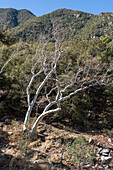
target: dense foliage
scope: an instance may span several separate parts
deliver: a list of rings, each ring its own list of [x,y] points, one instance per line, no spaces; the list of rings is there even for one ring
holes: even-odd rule
[[[17,10],[12,8],[8,8],[4,9],[5,8],[0,8],[0,32],[3,28],[5,24],[9,30],[10,29],[19,25],[20,24],[25,22],[26,21],[35,17],[30,11],[26,10]]]
[[[58,74],[62,76],[67,68],[66,74],[67,76],[61,80],[65,83],[70,81],[68,77],[74,77],[77,67],[77,61],[82,64],[82,60],[87,61],[87,66],[94,58],[94,64],[98,65],[100,62],[102,67],[106,70],[110,61],[113,60],[113,13],[101,13],[99,16],[79,11],[75,11],[66,9],[61,9],[40,17],[35,17],[31,12],[26,10],[4,9],[0,9],[0,70],[6,62],[11,59],[7,66],[3,68],[3,71],[0,75],[0,116],[6,113],[13,113],[13,115],[25,116],[28,104],[27,106],[26,86],[27,87],[31,77],[31,68],[41,54],[40,50],[38,51],[39,55],[35,55],[41,39],[42,41],[41,51],[44,43],[48,41],[45,52],[48,57],[47,60],[50,65],[51,63],[51,57],[50,53],[53,54],[55,47],[55,36],[60,38],[59,39],[62,43],[62,54],[57,67]],[[72,125],[81,126],[90,127],[94,128],[94,125],[99,128],[105,127],[109,128],[113,127],[112,120],[113,122],[113,85],[108,83],[107,86],[99,86],[93,87],[79,93],[68,101],[62,102],[62,111],[55,115],[56,119],[66,123],[67,118],[69,121],[68,125]],[[40,95],[32,113],[41,113],[46,104],[44,96],[51,86],[54,81],[50,81],[45,86]],[[32,98],[40,82],[44,77],[43,73],[38,77],[35,80],[30,91]],[[96,72],[91,72],[90,77],[97,73]],[[106,73],[112,76],[113,71]],[[85,75],[81,74],[81,79],[83,79]],[[40,66],[39,64],[35,70],[36,71]],[[54,92],[51,97],[54,98]],[[21,38],[22,41],[18,42]]]
[[[4,26],[5,25],[11,31],[10,34],[14,35],[12,36],[17,36],[19,39],[22,38],[22,40],[32,43],[33,42],[39,42],[42,37],[43,34],[44,38],[44,41],[54,41],[54,34],[56,31],[58,35],[64,39],[62,40],[73,40],[76,42],[78,42],[82,40],[89,40],[96,37],[101,38],[107,36],[111,36],[109,37],[113,38],[113,14],[109,12],[103,13],[99,15],[95,15],[88,13],[83,12],[81,11],[77,11],[66,9],[60,9],[52,12],[46,15],[39,17],[34,16],[30,11],[26,10],[18,10],[10,8],[6,9],[1,8],[0,11],[0,30],[2,30]]]
[[[46,15],[40,17],[36,17],[27,21],[23,24],[21,24],[14,28],[11,32],[20,38],[20,37],[25,41],[32,42],[36,42],[40,40],[40,36],[44,35],[46,40],[53,41],[54,41],[54,37],[53,35],[55,31],[56,30],[59,35],[65,40],[73,40],[76,42],[78,42],[82,40],[89,40],[92,38],[97,37],[101,38],[107,36],[109,36],[113,38],[113,14],[111,13],[102,13],[99,15],[95,15],[88,13],[83,12],[81,11],[77,11],[66,9],[60,9]]]
[[[31,76],[31,70],[33,62],[37,59],[34,57],[39,43],[29,44],[24,42],[20,42],[9,46],[1,44],[0,49],[2,52],[0,58],[0,69],[9,58],[13,57],[12,59],[4,69],[2,74],[0,76],[0,87],[1,91],[0,96],[0,114],[7,113],[5,112],[13,113],[13,115],[17,115],[21,116],[25,115],[27,107],[26,88],[30,80]],[[113,119],[113,86],[109,84],[106,86],[101,86],[93,87],[87,90],[81,92],[74,96],[69,100],[62,103],[62,111],[58,113],[55,117],[61,121],[65,121],[66,119],[70,120],[68,125],[82,126],[82,128],[84,124],[85,127],[89,126],[94,128],[96,122],[96,127],[100,128],[105,127],[109,127],[109,128],[113,127],[112,123]],[[69,41],[65,41],[62,45],[63,51],[61,59],[59,60],[58,69],[58,75],[62,74],[67,67],[69,67],[68,74],[69,76],[73,76],[76,69],[77,59],[78,57],[82,62],[81,58],[85,59],[89,58],[90,62],[94,57],[96,62],[100,61],[105,68],[113,57],[113,41],[109,36],[101,40],[97,38],[94,39],[81,41],[77,43]],[[40,95],[36,103],[34,108],[33,113],[41,113],[45,106],[46,102],[41,103],[42,96]],[[30,91],[32,97],[35,93],[35,91],[41,80],[43,80],[44,76],[42,73],[41,76],[36,78],[34,82]],[[45,50],[50,51],[54,51],[54,42],[49,42]],[[45,94],[46,85],[42,90],[41,94]],[[42,104],[37,109],[38,102]],[[51,86],[51,81],[49,81],[48,88]],[[62,81],[70,81],[66,79]],[[113,75],[113,72],[108,73]],[[50,56],[48,62],[51,58]],[[53,95],[54,98],[54,92]]]

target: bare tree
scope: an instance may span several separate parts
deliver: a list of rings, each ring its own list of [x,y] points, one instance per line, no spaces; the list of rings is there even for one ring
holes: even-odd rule
[[[92,56],[78,57],[76,60],[76,65],[74,71],[70,76],[68,75],[69,67],[69,63],[67,63],[67,68],[62,71],[62,74],[59,69],[59,65],[60,61],[65,54],[62,47],[61,43],[58,42],[60,41],[56,41],[54,49],[54,51],[50,51],[46,48],[48,44],[44,44],[43,46],[39,44],[39,46],[36,51],[36,55],[35,56],[36,60],[31,69],[32,76],[27,88],[28,109],[25,118],[23,129],[24,131],[28,128],[30,116],[34,105],[35,105],[36,101],[40,95],[41,94],[41,90],[45,88],[47,89],[46,94],[44,94],[45,97],[48,102],[43,111],[37,118],[30,129],[31,133],[35,132],[40,121],[46,116],[51,113],[55,113],[61,110],[61,102],[67,100],[79,92],[89,88],[93,86],[101,85],[105,85],[109,82],[111,81],[110,75],[107,74],[112,70],[113,66],[113,62],[111,62],[106,66],[102,64],[101,60],[97,58],[93,58]],[[33,82],[36,77],[41,76],[39,75],[43,73],[44,74],[44,78],[38,87],[34,96],[32,100],[30,98],[30,89]],[[36,73],[35,69],[38,64],[40,66],[39,69]],[[47,86],[51,81],[51,86]],[[54,91],[55,96],[51,95]],[[42,46],[41,48],[39,47]]]
[[[111,80],[110,74],[107,74],[112,70],[113,66],[113,61],[112,61],[105,65],[102,62],[98,57],[93,57],[89,55],[83,56],[85,57],[80,56],[76,57],[76,63],[74,67],[74,69],[70,67],[70,62],[64,64],[67,65],[61,71],[60,68],[60,63],[63,59],[64,56],[65,58],[66,53],[64,50],[61,42],[55,38],[56,42],[54,43],[39,43],[39,44],[36,50],[35,54],[32,59],[31,78],[26,89],[27,97],[28,109],[25,118],[23,127],[23,131],[28,130],[32,133],[36,131],[38,125],[43,118],[51,113],[55,113],[61,110],[61,102],[67,100],[79,92],[94,86],[101,85],[99,86],[108,84]],[[40,96],[44,96],[46,98],[47,104],[44,109],[42,113],[38,116],[33,124],[30,129],[28,127],[31,114],[31,113],[36,102],[40,103],[39,102],[39,98]],[[43,77],[42,80],[38,86],[36,91],[33,98],[32,96],[31,98],[30,90],[32,87],[34,81],[39,78],[39,81],[41,76]],[[5,62],[0,70],[1,74],[5,68],[10,61],[17,56],[17,54],[19,50],[20,45],[19,44],[17,48],[12,54],[10,58]],[[68,74],[70,69],[72,70],[71,74]],[[44,90],[45,88],[46,93],[42,94]],[[54,31],[54,37],[57,35]],[[74,64],[72,63],[71,63],[72,66]],[[52,47],[49,46],[51,45]]]

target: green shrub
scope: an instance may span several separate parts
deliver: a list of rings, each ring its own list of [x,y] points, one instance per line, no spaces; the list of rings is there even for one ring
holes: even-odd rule
[[[91,163],[93,161],[94,163],[95,158],[95,154],[93,146],[90,144],[89,143],[89,142],[81,135],[77,137],[70,147],[70,149],[68,151],[68,155],[67,157],[72,164],[76,164],[76,163],[78,164],[82,162],[85,164],[86,163]]]

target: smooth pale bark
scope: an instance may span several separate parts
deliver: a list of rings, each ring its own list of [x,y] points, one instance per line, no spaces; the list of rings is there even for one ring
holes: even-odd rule
[[[31,133],[34,133],[36,130],[38,125],[43,118],[48,115],[48,114],[57,112],[61,110],[61,108],[59,108],[59,107],[55,109],[49,110],[54,104],[58,104],[56,103],[58,102],[64,101],[70,98],[72,97],[70,96],[72,96],[80,91],[87,89],[89,87],[84,87],[80,88],[76,90],[68,95],[59,99],[59,101],[57,101],[57,100],[50,103],[46,106],[43,112],[36,120],[33,125],[31,129]],[[93,84],[91,85],[90,86],[90,87],[95,85]]]
[[[41,73],[42,73],[43,70],[40,70],[37,74],[33,75],[26,90],[27,94],[27,96],[28,108],[30,105],[30,92],[29,91],[33,82],[33,81],[35,78],[36,77]]]
[[[23,127],[23,131],[25,131],[28,127],[30,117],[31,113],[32,110],[38,96],[39,96],[40,92],[46,83],[53,73],[54,72],[56,71],[57,62],[61,54],[60,50],[57,57],[57,50],[55,50],[55,56],[53,57],[53,61],[51,65],[52,65],[52,68],[51,69],[44,79],[41,83],[39,87],[38,87],[36,92],[32,101],[30,103],[30,95],[29,90],[33,81],[34,77],[34,75],[33,75],[29,84],[27,88],[27,96],[28,104],[28,108],[25,118]],[[42,65],[44,65],[45,68],[46,57]],[[39,76],[38,75],[38,74],[39,73],[35,74],[35,77]],[[44,53],[43,50],[42,53]],[[44,67],[43,70],[44,72]]]
[[[45,84],[48,80],[51,75],[54,71],[56,67],[56,62],[54,66],[52,69],[47,75],[38,88],[32,101],[29,105],[28,108],[25,118],[23,127],[23,131],[25,131],[27,129],[30,117],[31,112],[34,105],[39,94],[41,90],[44,86]]]
[[[32,101],[30,105],[29,103],[28,109],[26,114],[24,123],[23,127],[23,131],[25,131],[26,130],[28,125],[31,112],[33,107],[40,92],[43,87],[47,81],[48,79],[51,75],[53,71],[53,68],[45,78],[38,88]]]
[[[57,112],[61,110],[60,106],[60,102],[66,100],[67,100],[77,93],[84,90],[97,85],[102,85],[106,77],[109,70],[103,75],[102,73],[102,76],[99,76],[102,71],[101,65],[99,64],[95,64],[95,58],[90,62],[86,60],[85,61],[83,57],[83,65],[80,65],[78,59],[77,65],[78,67],[76,71],[68,85],[67,86],[67,81],[66,84],[64,80],[63,84],[64,83],[62,87],[64,87],[61,91],[61,83],[57,74],[57,72],[56,68],[58,60],[61,54],[60,50],[59,49],[56,43],[55,50],[55,55],[53,55],[53,62],[51,65],[51,71],[46,75],[44,80],[43,80],[38,88],[32,101],[30,103],[30,95],[29,91],[34,78],[35,77],[32,77],[27,89],[28,105],[28,111],[27,111],[24,123],[23,129],[24,131],[27,129],[30,117],[31,112],[38,96],[39,96],[41,90],[52,75],[54,72],[54,79],[56,82],[55,87],[52,88],[48,94],[46,94],[46,97],[49,103],[45,108],[43,112],[36,120],[31,128],[31,133],[34,133],[36,130],[38,125],[43,118],[51,113],[53,113]],[[53,90],[55,90],[55,89],[59,90],[54,92],[56,92],[56,100],[51,102],[50,103],[49,97],[48,97]],[[75,90],[71,92],[66,96],[64,96],[67,90],[75,86],[76,86],[76,90]],[[57,105],[56,109],[52,109],[53,104],[54,105]],[[92,70],[94,70],[94,74],[92,76]],[[81,73],[84,76],[82,77],[81,78]],[[44,66],[45,70],[42,71],[44,71],[47,69]],[[45,66],[45,61],[44,64]],[[111,66],[110,69],[111,71]],[[64,76],[66,75],[65,73]],[[91,70],[91,74],[90,72]],[[44,51],[43,52],[44,54]],[[38,77],[38,74],[37,75]]]
[[[41,120],[46,116],[51,113],[53,113],[57,112],[61,110],[61,108],[57,108],[57,109],[50,110],[42,113],[36,120],[31,129],[31,133],[37,132],[36,131],[36,129]]]

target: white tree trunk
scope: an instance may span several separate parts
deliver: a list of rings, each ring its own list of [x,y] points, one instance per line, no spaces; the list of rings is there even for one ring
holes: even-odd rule
[[[25,131],[28,127],[30,116],[32,110],[38,96],[41,90],[47,81],[48,79],[51,75],[54,70],[53,68],[47,75],[43,81],[38,88],[32,101],[29,105],[28,108],[25,118],[23,127],[23,131]]]
[[[46,116],[52,113],[55,113],[61,110],[61,108],[57,108],[57,109],[50,110],[42,113],[36,120],[31,129],[31,133],[37,132],[36,131],[37,127],[41,120]]]
[[[54,74],[53,79],[54,77],[55,82],[50,90],[48,94],[46,94],[46,97],[49,103],[45,108],[43,112],[36,120],[31,128],[31,133],[34,133],[36,130],[38,125],[43,118],[48,115],[48,114],[57,112],[61,110],[60,106],[60,102],[66,100],[67,100],[77,93],[84,90],[97,85],[102,85],[107,75],[108,71],[110,71],[112,68],[113,64],[108,68],[110,69],[105,72],[107,73],[102,74],[103,72],[103,68],[100,67],[103,65],[96,64],[98,63],[98,59],[96,63],[95,65],[95,58],[94,58],[89,62],[86,55],[86,59],[82,58],[84,59],[81,58],[81,61],[79,61],[80,59],[78,58],[76,71],[73,76],[73,78],[72,76],[68,82],[64,81],[66,80],[63,81],[62,80],[62,77],[59,81],[59,78],[60,76],[57,75],[57,71],[58,67],[57,67],[58,61],[61,55],[61,53],[59,49],[59,45],[56,44],[55,47],[55,48],[54,56],[52,51],[52,55],[53,59],[52,63],[46,64],[46,60],[48,63],[49,58],[48,60],[45,59],[44,62],[43,72],[45,73],[48,72],[44,79],[41,83],[36,92],[32,101],[30,103],[30,95],[29,90],[33,81],[36,76],[38,76],[38,73],[34,75],[34,71],[30,82],[27,88],[28,105],[28,109],[26,114],[23,128],[24,132],[28,127],[29,121],[31,112],[38,96],[39,96],[41,90],[52,75]],[[52,92],[57,89],[57,91],[55,91],[56,95],[56,99],[53,100],[55,101],[50,102],[49,97]],[[67,71],[65,75],[65,70],[62,76],[61,74],[61,77],[65,76],[68,76]],[[51,108],[53,105],[57,105],[57,108],[55,109],[51,109]],[[75,87],[75,90],[72,91],[72,87]],[[65,96],[65,92],[68,92],[68,95]],[[62,85],[62,89],[61,90],[61,85]],[[43,50],[43,54],[44,56],[44,52]],[[61,84],[60,80],[62,83],[63,84]],[[82,63],[81,65],[79,64]],[[47,66],[49,65],[50,67]]]

